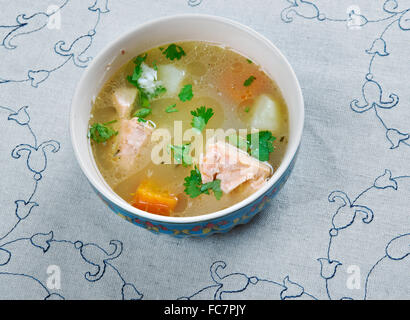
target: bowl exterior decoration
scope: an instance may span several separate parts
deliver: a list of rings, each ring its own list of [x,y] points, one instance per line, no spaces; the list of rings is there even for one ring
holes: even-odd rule
[[[102,195],[97,189],[93,188],[96,193],[111,210],[120,217],[133,224],[146,229],[154,233],[159,233],[171,235],[179,238],[186,237],[202,237],[217,233],[222,233],[230,231],[234,227],[241,224],[245,224],[251,220],[256,214],[263,210],[268,203],[272,200],[281,189],[287,180],[293,168],[297,154],[295,154],[294,158],[289,166],[282,176],[262,195],[250,204],[223,217],[195,223],[174,223],[160,222],[138,216],[118,206]]]

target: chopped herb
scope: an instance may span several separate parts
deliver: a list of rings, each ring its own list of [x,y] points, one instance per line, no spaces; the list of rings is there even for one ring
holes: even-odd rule
[[[174,158],[177,164],[181,164],[181,162],[184,167],[191,165],[192,165],[192,158],[190,154],[190,144],[184,144],[181,146],[173,145],[169,145],[170,148],[173,152]]]
[[[151,113],[151,109],[147,108],[142,108],[138,109],[134,114],[133,117],[145,118],[146,117]]]
[[[250,86],[256,78],[254,76],[250,76],[249,78],[244,81],[244,86]]]
[[[209,190],[213,190],[215,196],[217,200],[221,200],[220,199],[222,196],[222,191],[220,188],[221,180],[216,179],[216,180],[213,181],[202,185],[200,189],[202,193],[204,193],[209,194]]]
[[[245,150],[252,156],[262,161],[269,161],[269,154],[274,151],[273,143],[276,139],[270,131],[259,131],[259,132],[248,134],[246,138],[240,136],[234,135],[227,137],[228,142],[243,150]]]
[[[247,136],[247,140],[249,147],[249,151],[250,155],[262,161],[269,161],[269,154],[274,151],[273,143],[276,139],[270,131],[258,131],[260,132],[249,134]]]
[[[150,93],[140,86],[138,82],[142,75],[143,71],[142,65],[145,61],[147,57],[147,54],[137,56],[134,60],[135,67],[132,75],[127,77],[128,82],[138,88],[139,92],[139,106],[146,108],[150,106],[150,101],[166,91],[166,88],[161,85],[155,88],[154,93]],[[154,61],[154,68],[156,71],[156,65]]]
[[[220,187],[221,180],[215,180],[209,183],[202,184],[201,174],[199,170],[195,165],[195,169],[191,171],[190,176],[186,177],[184,185],[185,187],[185,193],[189,195],[192,199],[202,194],[209,194],[209,190],[213,190],[215,196],[218,201],[221,198],[222,194]]]
[[[179,60],[184,56],[186,55],[182,47],[175,44],[171,44],[165,50],[161,50],[165,56],[169,59],[173,61],[175,59]]]
[[[141,68],[142,63],[146,60],[147,56],[147,54],[143,55],[140,55],[135,58],[133,62],[134,62],[135,65],[134,70],[132,76],[128,76],[127,79],[129,82],[138,88],[139,88],[138,81],[142,74],[142,66]]]
[[[247,59],[247,62],[250,64],[254,63],[249,59]]]
[[[194,117],[191,123],[192,127],[202,132],[202,131],[205,127],[205,126],[213,115],[214,115],[213,109],[211,108],[206,108],[205,106],[201,106],[201,107],[196,109],[195,111],[191,111],[191,113]]]
[[[153,63],[153,69],[156,71],[158,71],[158,68],[155,60]]]
[[[166,107],[165,111],[168,113],[178,112],[178,109],[176,109],[176,104],[172,104],[174,105],[171,105],[167,107]]]
[[[161,85],[159,86],[155,89],[154,93],[150,95],[150,99],[155,98],[164,93],[167,91],[165,87]]]
[[[189,85],[185,85],[181,90],[178,96],[181,101],[183,102],[191,100],[193,98],[192,85],[188,84]]]
[[[247,113],[250,111],[250,107],[247,107],[243,110]]]
[[[150,103],[149,96],[144,90],[140,89],[139,90],[139,103],[142,107],[146,108],[150,107]]]
[[[146,123],[148,121],[142,118],[138,118],[138,122],[142,122]]]
[[[185,187],[184,192],[192,198],[194,198],[198,196],[202,194],[201,189],[202,181],[201,174],[198,168],[195,165],[195,169],[190,171],[190,176],[184,178],[185,182],[184,185]]]
[[[93,140],[98,143],[106,142],[108,140],[113,136],[117,135],[119,133],[118,132],[107,126],[118,121],[114,120],[112,121],[101,124],[102,123],[94,123],[89,130],[89,137]]]

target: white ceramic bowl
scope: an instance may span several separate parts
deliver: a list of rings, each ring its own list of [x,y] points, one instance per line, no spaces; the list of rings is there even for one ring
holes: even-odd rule
[[[244,25],[221,17],[205,15],[177,15],[163,18],[145,23],[122,36],[102,50],[85,71],[77,87],[72,102],[70,118],[70,133],[75,154],[81,168],[96,192],[114,212],[131,222],[155,232],[167,233],[179,236],[200,236],[227,231],[237,224],[245,223],[264,207],[265,203],[276,194],[288,177],[293,166],[302,135],[304,119],[304,104],[301,89],[293,69],[278,49],[266,38]],[[92,102],[104,84],[118,68],[137,55],[156,47],[170,43],[190,40],[204,41],[229,47],[247,57],[262,67],[266,73],[272,77],[279,87],[288,106],[289,118],[289,142],[282,163],[265,186],[244,200],[226,209],[195,217],[166,217],[144,212],[130,205],[116,194],[112,190],[104,180],[95,163],[87,136]]]

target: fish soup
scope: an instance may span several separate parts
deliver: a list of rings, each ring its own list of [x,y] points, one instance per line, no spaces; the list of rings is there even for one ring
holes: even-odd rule
[[[178,217],[197,216],[227,208],[243,200],[263,186],[280,164],[286,150],[288,139],[288,116],[286,104],[277,85],[256,63],[230,49],[204,42],[191,41],[165,45],[142,53],[121,67],[104,85],[95,100],[91,112],[89,136],[95,161],[102,175],[110,187],[121,197],[136,208],[155,214]]]

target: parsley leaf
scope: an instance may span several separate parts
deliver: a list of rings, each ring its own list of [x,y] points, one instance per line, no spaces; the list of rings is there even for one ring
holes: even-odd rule
[[[146,117],[151,113],[151,109],[147,108],[142,108],[138,109],[134,114],[133,117],[145,118]]]
[[[178,112],[178,109],[176,109],[176,104],[172,104],[174,105],[171,105],[167,107],[166,106],[165,112],[169,113]]]
[[[186,55],[182,47],[175,44],[171,44],[165,50],[161,50],[165,56],[169,59],[173,61],[175,59],[179,60],[184,56]]]
[[[222,196],[222,190],[220,189],[220,185],[221,181],[217,179],[213,181],[202,185],[200,189],[202,193],[204,193],[209,194],[209,190],[213,190],[215,196],[217,200],[221,200],[220,199]]]
[[[259,131],[259,132],[248,134],[246,138],[240,136],[234,135],[227,137],[228,142],[233,145],[242,150],[246,150],[250,155],[262,161],[269,161],[269,154],[274,151],[273,143],[276,139],[270,131]]]
[[[249,147],[249,151],[250,155],[262,161],[269,161],[269,154],[274,151],[273,143],[276,139],[270,131],[258,131],[260,132],[249,134],[247,136],[247,140]]]
[[[140,55],[135,58],[133,62],[134,62],[135,66],[132,76],[127,76],[127,80],[132,84],[138,88],[139,88],[138,81],[142,74],[142,66],[141,68],[142,63],[146,60],[147,56],[147,54],[143,55]]]
[[[178,96],[181,101],[183,102],[191,100],[193,98],[192,85],[188,84],[189,85],[185,85],[181,90]]]
[[[191,123],[192,127],[200,131],[201,133],[204,128],[205,128],[206,124],[203,118],[201,117],[197,117],[195,116],[192,121]]]
[[[244,111],[247,113],[250,111],[250,107],[245,107]]]
[[[186,194],[187,194],[192,198],[194,198],[202,194],[201,190],[202,180],[201,175],[199,170],[195,165],[195,170],[191,170],[190,174],[191,175],[185,178],[184,177],[185,182],[184,184],[185,188],[184,190]]]
[[[190,154],[190,144],[183,144],[182,146],[172,145],[170,145],[170,148],[173,152],[174,158],[177,164],[181,164],[181,162],[184,167],[191,165],[192,165],[192,158]]]
[[[244,86],[250,86],[256,78],[254,76],[250,76],[249,78],[244,81]]]
[[[186,177],[184,185],[185,187],[185,193],[189,195],[192,199],[202,194],[209,194],[209,190],[213,190],[215,196],[218,201],[222,197],[222,192],[220,186],[221,181],[217,179],[211,182],[204,184],[202,182],[201,174],[198,168],[195,165],[195,169],[191,171],[190,176]]]
[[[194,117],[191,123],[192,127],[197,129],[202,132],[202,131],[205,127],[205,126],[213,115],[214,115],[213,109],[211,108],[206,108],[205,106],[201,106],[201,107],[196,109],[195,111],[191,111],[191,113]]]
[[[100,123],[94,123],[89,130],[89,137],[93,140],[98,143],[106,142],[108,140],[113,136],[117,135],[119,133],[106,125],[108,125],[116,122],[116,120],[111,121],[102,124]]]
[[[127,77],[128,82],[139,89],[139,106],[146,108],[150,107],[150,100],[151,100],[166,92],[166,88],[160,84],[153,93],[149,93],[140,86],[138,82],[142,75],[143,71],[142,65],[145,61],[147,57],[147,54],[137,56],[134,60],[135,67],[132,75]],[[155,70],[157,69],[155,62],[153,64]]]
[[[247,62],[250,64],[254,63],[249,59],[247,59]]]

